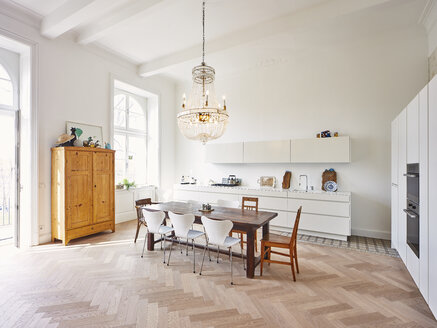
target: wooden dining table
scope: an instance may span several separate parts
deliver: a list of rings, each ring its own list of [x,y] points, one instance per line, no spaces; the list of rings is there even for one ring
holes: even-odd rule
[[[167,217],[169,211],[179,214],[185,214],[192,213],[195,217],[195,223],[201,224],[201,216],[205,216],[211,219],[220,220],[230,220],[234,224],[233,229],[244,231],[247,237],[246,251],[247,269],[246,274],[247,278],[253,278],[256,266],[260,263],[260,256],[256,257],[254,243],[255,232],[262,227],[262,232],[263,236],[269,233],[269,222],[279,214],[274,212],[246,210],[238,208],[217,207],[213,207],[213,211],[207,213],[199,211],[193,204],[172,201],[158,204],[148,205],[145,209],[154,211],[157,210],[165,212]],[[154,241],[154,235],[149,233],[147,237],[147,249],[150,251],[154,250],[154,245],[160,241]]]

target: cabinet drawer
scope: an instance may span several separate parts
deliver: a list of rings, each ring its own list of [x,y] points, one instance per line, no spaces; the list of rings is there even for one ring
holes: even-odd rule
[[[350,236],[351,234],[351,222],[350,218],[339,217],[327,216],[312,214],[302,213],[300,218],[299,229],[318,232],[335,234],[339,235]],[[292,213],[292,224],[294,224],[295,217],[296,213]]]
[[[258,206],[260,210],[264,209],[269,210],[277,210],[282,211],[280,210],[286,211],[287,209],[287,200],[286,198],[266,197],[258,197],[259,201],[259,202]]]
[[[291,223],[291,217],[289,212],[276,211],[278,214],[278,216],[274,218],[274,219],[270,221],[270,225],[273,226],[285,227],[286,228],[292,229],[293,227]]]
[[[202,192],[182,190],[174,190],[174,196],[175,200],[184,201],[193,200],[197,201],[201,203],[209,203],[216,204],[217,200],[221,199],[224,200],[239,200],[241,203],[241,199],[236,195],[221,193],[214,193]]]
[[[296,211],[302,205],[302,212],[307,213],[323,215],[328,215],[344,217],[350,218],[350,203],[339,202],[327,201],[320,201],[300,199],[288,199],[288,210],[292,211]]]
[[[67,244],[69,240],[85,236],[103,231],[108,230],[114,229],[114,221],[106,221],[108,222],[104,222],[80,228],[69,230],[66,233],[66,242]]]

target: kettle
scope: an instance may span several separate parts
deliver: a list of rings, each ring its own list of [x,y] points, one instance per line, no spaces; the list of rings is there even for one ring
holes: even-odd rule
[[[235,185],[237,182],[236,175],[229,175],[228,180],[228,184],[233,185]]]

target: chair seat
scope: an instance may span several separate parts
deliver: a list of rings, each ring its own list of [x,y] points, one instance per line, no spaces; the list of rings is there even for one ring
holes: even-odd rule
[[[163,234],[163,235],[168,233],[174,231],[174,228],[169,226],[161,225],[159,228],[158,232],[159,234]]]
[[[225,240],[221,246],[226,247],[231,247],[240,243],[241,240],[239,238],[235,238],[233,237],[227,236]]]
[[[277,234],[269,233],[266,235],[262,237],[261,242],[264,242],[278,244],[283,244],[288,246],[290,244],[291,238],[291,237],[279,235]]]
[[[195,239],[199,237],[204,235],[205,233],[201,231],[195,230],[189,230],[188,234],[187,235],[187,239]]]

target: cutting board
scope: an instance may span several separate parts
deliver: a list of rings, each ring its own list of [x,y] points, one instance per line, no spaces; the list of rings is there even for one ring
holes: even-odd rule
[[[333,171],[325,170],[322,175],[322,190],[326,191],[324,187],[324,186],[327,181],[335,181],[333,182],[337,183],[337,176],[336,171]]]

